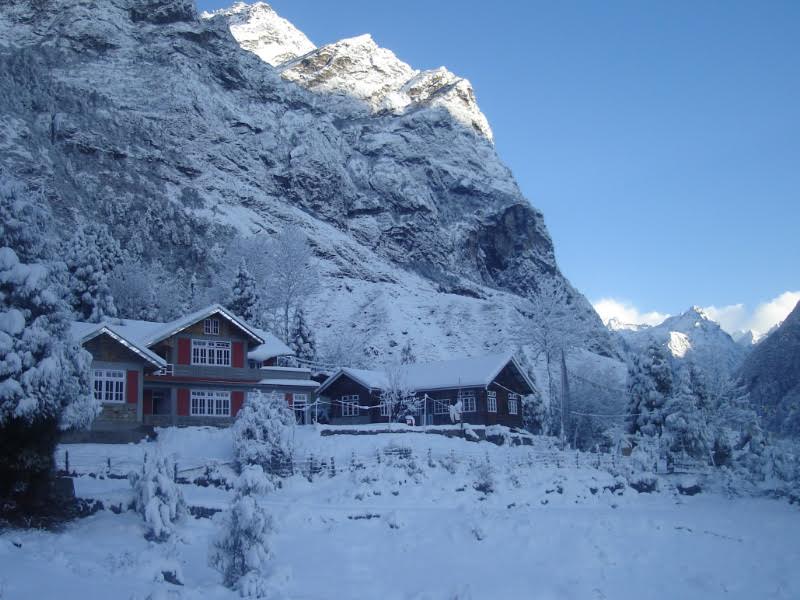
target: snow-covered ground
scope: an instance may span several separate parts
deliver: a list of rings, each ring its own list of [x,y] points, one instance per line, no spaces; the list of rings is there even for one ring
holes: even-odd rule
[[[503,447],[434,435],[398,434],[322,437],[311,427],[297,429],[297,442],[306,454],[335,457],[336,475],[328,468],[310,481],[300,474],[285,480],[281,488],[263,497],[262,503],[271,510],[278,528],[272,542],[276,580],[282,580],[287,598],[443,599],[522,598],[637,598],[800,598],[800,517],[796,507],[776,500],[726,496],[711,490],[692,497],[676,494],[673,480],[661,478],[659,493],[641,494],[620,485],[622,478],[565,455],[559,466],[529,460],[545,452],[545,448]],[[208,545],[217,525],[213,520],[188,518],[178,526],[178,540],[161,544],[145,541],[143,521],[135,512],[106,510],[67,526],[63,532],[13,531],[0,534],[0,598],[106,599],[111,598],[234,598],[235,594],[221,586],[220,575],[207,565]],[[233,458],[229,430],[194,429],[162,430],[158,445],[181,464],[195,466],[207,459],[223,463]],[[78,472],[98,472],[111,456],[113,465],[135,465],[156,443],[122,446],[70,445],[71,461]],[[78,495],[102,500],[109,507],[132,497],[127,480],[94,478],[83,474],[75,480]],[[223,488],[182,485],[188,505],[223,509],[233,496]],[[163,581],[162,571],[177,571],[182,587]],[[412,458],[382,452],[386,448],[411,448]],[[480,482],[495,489],[488,494],[474,489]]]

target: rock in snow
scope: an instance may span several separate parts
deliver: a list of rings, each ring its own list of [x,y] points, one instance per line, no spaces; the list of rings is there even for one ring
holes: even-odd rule
[[[365,36],[318,48],[266,5],[238,6],[200,19],[191,0],[108,0],[98,3],[24,1],[0,4],[0,164],[41,192],[68,233],[83,219],[105,222],[122,245],[146,261],[157,259],[174,268],[197,270],[208,279],[222,276],[209,266],[223,244],[234,236],[269,235],[292,223],[306,232],[321,265],[324,291],[309,306],[309,320],[320,332],[320,343],[339,337],[345,327],[376,358],[411,338],[421,360],[506,350],[512,343],[511,323],[522,298],[551,283],[567,291],[568,309],[580,323],[584,347],[608,355],[615,353],[611,339],[591,306],[560,273],[542,214],[523,197],[510,171],[499,159],[469,83],[443,69],[417,72]]]

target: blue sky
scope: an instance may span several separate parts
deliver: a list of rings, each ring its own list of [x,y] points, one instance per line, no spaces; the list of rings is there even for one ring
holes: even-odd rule
[[[590,300],[611,299],[637,312],[676,313],[692,305],[730,309],[741,304],[740,328],[760,304],[800,286],[800,2],[599,2],[494,2],[454,1],[386,3],[362,0],[319,1],[275,0],[269,4],[319,45],[366,32],[417,69],[444,66],[472,81],[480,105],[494,130],[497,149],[531,202],[544,212],[563,272]],[[221,0],[197,0],[200,10],[230,5]]]

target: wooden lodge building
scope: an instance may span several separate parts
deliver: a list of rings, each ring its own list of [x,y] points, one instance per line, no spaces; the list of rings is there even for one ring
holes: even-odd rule
[[[481,425],[500,425],[522,428],[522,397],[536,392],[534,385],[510,353],[485,356],[422,364],[403,365],[400,376],[404,381],[404,387],[413,392],[420,401],[413,417],[415,424],[441,425],[451,423],[450,407],[460,400],[462,408],[461,420],[467,423]],[[318,390],[321,401],[330,405],[329,417],[332,424],[357,424],[389,422],[391,408],[381,403],[382,391],[388,387],[391,376],[383,371],[342,368],[326,380]]]
[[[292,355],[292,351],[272,334],[253,327],[217,303],[168,323],[123,319],[109,319],[100,323],[73,322],[72,335],[93,355],[92,370],[95,397],[102,403],[102,411],[92,426],[93,431],[115,431],[134,430],[147,426],[188,425],[229,425],[242,407],[246,394],[256,391],[281,394],[294,409],[299,421],[306,422],[307,405],[312,404],[318,383],[312,380],[309,369],[278,366],[278,357]]]

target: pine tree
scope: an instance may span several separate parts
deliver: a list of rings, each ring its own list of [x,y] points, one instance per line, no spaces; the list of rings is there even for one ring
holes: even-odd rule
[[[145,459],[141,472],[132,472],[129,476],[129,482],[133,488],[135,509],[141,514],[145,522],[147,529],[146,538],[157,541],[166,541],[174,532],[174,523],[184,516],[187,511],[185,502],[179,486],[173,479],[174,467],[171,461],[159,454]]]
[[[672,395],[666,400],[663,410],[663,433],[668,454],[673,458],[690,458],[698,460],[707,460],[711,457],[712,436],[708,421],[708,412],[703,405],[703,389],[696,372],[692,376],[692,369],[686,368],[680,374]]]
[[[408,339],[402,348],[401,353],[401,364],[412,364],[418,362],[413,350],[410,339]]]
[[[77,233],[64,247],[64,256],[68,271],[67,285],[70,293],[70,302],[74,313],[79,320],[98,322],[107,316],[114,317],[117,313],[108,280],[114,268],[122,263],[122,254],[118,243],[111,236],[105,227],[95,224],[89,224],[80,228]]]
[[[661,348],[653,340],[644,354],[634,356],[629,371],[629,382],[628,387],[629,399],[627,423],[629,433],[658,437],[662,434],[664,416],[663,411],[664,404],[672,392],[672,375],[668,360]]]
[[[244,466],[251,464],[259,465],[271,473],[279,473],[291,459],[293,453],[294,429],[296,421],[293,411],[289,407],[286,400],[274,393],[265,395],[257,391],[248,396],[233,426],[234,451],[239,465]]]
[[[258,312],[258,308],[260,301],[255,280],[248,270],[244,257],[240,263],[232,287],[232,297],[229,303],[229,307],[232,312],[242,317],[248,322],[254,322]]]
[[[294,352],[296,357],[308,361],[314,361],[317,356],[316,340],[313,332],[307,323],[304,310],[300,306],[295,312],[292,324],[290,339],[290,347]]]
[[[70,338],[70,311],[64,299],[65,291],[60,283],[63,265],[47,263],[46,246],[40,239],[48,237],[46,224],[50,217],[29,199],[17,183],[0,182],[0,268],[0,419],[0,510],[12,509],[16,502],[27,513],[49,505],[49,480],[54,469],[54,454],[59,430],[88,425],[100,411],[92,393],[89,367],[92,357]]]
[[[230,588],[238,590],[242,597],[272,597],[272,586],[268,579],[268,564],[271,554],[268,543],[269,537],[274,530],[272,518],[259,503],[256,496],[271,490],[271,486],[260,466],[249,465],[243,469],[236,485],[236,495],[229,510],[222,516],[222,526],[218,535],[212,542],[209,563],[223,575],[224,584]]]

